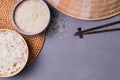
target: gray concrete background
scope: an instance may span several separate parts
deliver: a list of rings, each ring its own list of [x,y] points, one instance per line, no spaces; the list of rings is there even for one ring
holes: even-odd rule
[[[51,14],[52,20],[48,29],[44,46],[40,54],[36,60],[29,66],[22,71],[22,72],[15,76],[10,78],[0,78],[0,80],[120,80],[120,31],[97,34],[89,35],[84,36],[84,39],[80,39],[77,37],[73,36],[73,35],[77,30],[78,27],[82,27],[82,29],[90,28],[96,26],[110,22],[120,20],[120,15],[104,20],[98,21],[87,21],[75,19],[65,15],[61,13],[54,9],[55,8],[50,7],[52,15]],[[119,27],[120,27],[120,24],[118,24],[110,27],[110,28]],[[54,21],[58,21],[59,22],[54,22]],[[59,27],[62,26],[64,27]]]

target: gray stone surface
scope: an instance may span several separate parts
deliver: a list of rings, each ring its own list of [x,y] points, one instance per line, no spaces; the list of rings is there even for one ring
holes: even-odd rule
[[[104,20],[98,21],[87,21],[75,19],[60,13],[51,7],[52,16],[52,20],[47,31],[47,34],[44,46],[40,54],[36,60],[29,66],[22,71],[22,72],[15,76],[10,78],[0,78],[0,80],[120,80],[120,31],[114,32],[103,33],[99,34],[87,35],[82,39],[80,39],[77,37],[73,36],[73,35],[77,30],[78,27],[82,27],[82,29],[90,28],[96,26],[110,22],[120,20],[120,15]],[[118,24],[110,27],[110,28],[119,27],[120,27],[120,24]],[[53,22],[55,21],[53,20],[57,21],[59,22]]]

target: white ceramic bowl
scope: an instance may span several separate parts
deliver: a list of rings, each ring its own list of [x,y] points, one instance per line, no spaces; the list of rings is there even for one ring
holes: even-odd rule
[[[42,0],[39,1],[42,2],[48,11],[49,17],[49,19],[46,25],[41,29],[40,30],[39,32],[35,33],[29,33],[21,30],[16,24],[14,17],[16,9],[20,4],[24,2],[24,0],[21,0],[17,2],[13,8],[12,13],[12,23],[13,25],[17,30],[19,32],[22,34],[27,35],[36,35],[42,33],[47,27],[50,21],[50,11],[46,3]]]

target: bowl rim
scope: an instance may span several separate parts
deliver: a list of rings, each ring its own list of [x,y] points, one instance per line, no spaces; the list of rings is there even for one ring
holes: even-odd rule
[[[43,27],[39,32],[31,33],[26,32],[21,30],[16,24],[16,22],[14,18],[15,12],[17,8],[20,4],[24,2],[24,0],[19,0],[13,7],[12,11],[11,20],[14,27],[19,33],[30,36],[36,35],[42,33],[48,26],[49,25],[51,16],[49,7],[48,7],[47,3],[44,3],[46,2],[42,0],[38,0],[43,4],[44,4],[44,5],[48,11],[48,13],[49,15],[47,24],[44,26]]]

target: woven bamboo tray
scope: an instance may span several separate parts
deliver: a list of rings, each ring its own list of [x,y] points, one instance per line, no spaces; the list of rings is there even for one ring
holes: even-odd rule
[[[12,24],[11,17],[11,15],[13,7],[17,1],[18,0],[0,0],[0,30],[2,28],[6,29],[10,29],[16,31],[16,30]],[[40,34],[35,36],[26,36],[22,35],[26,41],[28,45],[29,51],[29,57],[27,65],[29,65],[32,61],[33,63],[33,60],[37,57],[43,46],[45,38],[45,32],[44,32]],[[16,45],[17,47],[17,44]]]

